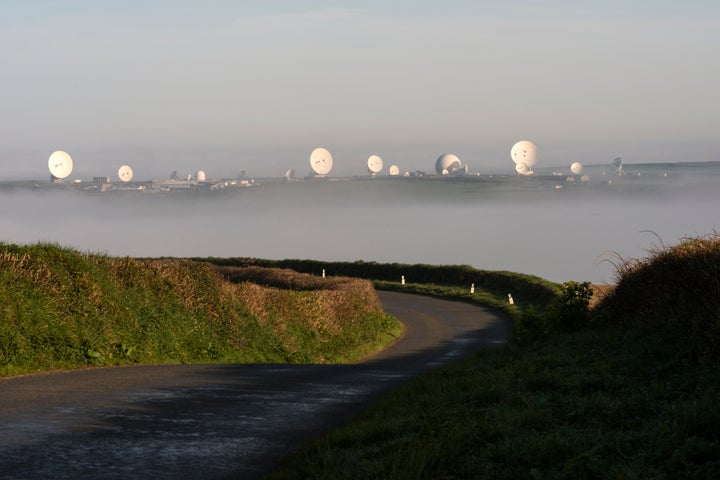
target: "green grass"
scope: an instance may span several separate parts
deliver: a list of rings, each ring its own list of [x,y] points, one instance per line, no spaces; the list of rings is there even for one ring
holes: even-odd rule
[[[548,338],[529,346],[512,345],[483,352],[461,362],[437,370],[412,383],[374,406],[351,424],[326,436],[290,461],[281,471],[269,478],[426,479],[444,478],[533,479],[623,478],[630,479],[720,478],[720,377],[715,367],[691,365],[669,352],[663,340],[637,331],[614,328],[596,329]]]
[[[289,272],[277,285],[269,286],[227,278],[216,266],[188,260],[143,260],[84,253],[50,244],[23,246],[0,244],[0,376],[50,370],[139,363],[244,363],[277,362],[329,363],[358,360],[394,341],[401,333],[400,323],[383,312],[372,285],[367,281],[337,278],[307,280],[310,276]],[[306,282],[316,285],[310,291],[290,287]]]
[[[286,261],[301,270],[314,271],[321,265],[358,277],[373,279],[377,287],[477,302],[504,310],[515,322],[515,341],[429,373],[382,400],[352,423],[325,436],[291,459],[272,478],[418,478],[565,479],[588,478],[631,479],[720,478],[720,329],[720,240],[715,235],[657,251],[649,259],[619,264],[617,288],[591,312],[587,312],[589,285],[569,282],[560,286],[529,276],[480,271],[463,266],[445,267]],[[144,362],[246,361],[263,362],[352,361],[393,340],[399,332],[397,322],[379,311],[368,281],[290,275],[285,271],[231,269],[242,266],[287,267],[283,262],[213,259],[212,263],[229,267],[226,271],[206,261],[117,259],[81,253],[51,245],[20,246],[0,245],[0,372],[6,374],[54,368]],[[408,285],[398,285],[398,272],[410,272]],[[468,293],[469,282],[476,282],[476,294]],[[512,293],[516,305],[507,304],[507,293]]]
[[[529,304],[508,312],[515,321],[515,341],[429,373],[382,400],[350,424],[323,437],[289,459],[271,478],[406,479],[720,479],[720,390],[718,325],[720,321],[720,239],[716,236],[688,240],[677,246],[652,252],[651,258],[620,264],[618,286],[588,316],[589,285],[570,282],[563,285],[559,295],[540,310]],[[467,296],[451,288],[426,285],[409,289],[438,296]]]

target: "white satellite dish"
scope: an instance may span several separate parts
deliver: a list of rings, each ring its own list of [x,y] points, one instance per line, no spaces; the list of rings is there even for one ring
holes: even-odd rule
[[[621,157],[618,157],[613,160],[613,165],[616,169],[618,176],[622,176],[624,173],[623,166],[622,168],[623,162]]]
[[[436,161],[435,168],[438,175],[447,175],[463,168],[459,159],[455,154],[447,153],[440,156]]]
[[[389,168],[389,174],[392,176],[397,176],[400,174],[400,170],[398,166],[396,165],[391,165]]]
[[[522,162],[520,162],[516,164],[515,169],[518,174],[523,175],[531,175],[534,173],[530,167],[526,164]]]
[[[133,175],[133,171],[131,167],[127,165],[124,165],[119,168],[118,172],[118,176],[121,182],[128,182],[132,179]]]
[[[294,169],[291,168],[285,171],[284,178],[289,179],[294,178],[296,173]]]
[[[206,173],[202,170],[198,170],[196,173],[195,177],[197,181],[206,181]]]
[[[69,176],[73,168],[73,162],[71,157],[66,151],[55,151],[49,156],[48,165],[52,177],[59,179],[63,179]]]
[[[383,162],[380,156],[376,155],[372,155],[367,159],[367,164],[369,172],[374,175],[380,172],[383,168]]]
[[[330,172],[333,166],[333,157],[327,149],[320,147],[314,149],[310,157],[310,165],[315,175],[320,176],[325,176]]]
[[[570,167],[571,172],[575,175],[580,175],[583,171],[583,167],[582,163],[578,162],[573,162]]]
[[[516,142],[511,149],[511,158],[515,164],[523,163],[529,167],[533,167],[537,163],[538,153],[536,145],[529,141],[524,140]]]

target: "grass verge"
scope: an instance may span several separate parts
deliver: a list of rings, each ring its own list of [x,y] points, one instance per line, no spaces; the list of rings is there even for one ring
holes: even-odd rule
[[[567,282],[543,312],[530,307],[515,312],[516,338],[510,345],[485,351],[457,363],[435,370],[385,398],[350,424],[323,437],[292,458],[268,478],[417,479],[677,479],[720,479],[720,376],[718,372],[718,327],[720,316],[720,239],[716,236],[685,241],[678,246],[654,251],[648,259],[621,264],[617,286],[588,313],[590,285]],[[433,285],[417,288],[437,296],[453,293]]]
[[[358,360],[394,341],[400,334],[401,326],[395,319],[384,313],[371,283],[357,279],[319,279],[292,272],[273,272],[260,279],[260,273],[241,275],[241,269],[222,270],[208,263],[185,260],[144,260],[83,253],[51,244],[24,246],[0,244],[0,376],[50,370],[139,363],[332,363]]]
[[[663,340],[632,329],[596,329],[544,339],[530,346],[513,345],[483,352],[456,364],[443,367],[414,382],[380,402],[349,425],[329,434],[293,459],[271,478],[426,479],[447,478],[537,479],[620,478],[626,479],[673,478],[720,478],[720,380],[714,367],[689,365],[667,350]]]

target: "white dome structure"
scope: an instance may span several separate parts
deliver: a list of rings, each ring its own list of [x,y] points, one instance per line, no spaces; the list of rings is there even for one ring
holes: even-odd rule
[[[570,167],[571,172],[575,175],[581,175],[583,171],[583,167],[582,163],[578,162],[573,162]]]
[[[131,167],[127,165],[123,165],[119,168],[118,172],[118,176],[120,181],[123,182],[128,182],[132,179],[133,175],[133,171]]]
[[[371,155],[367,161],[368,170],[373,176],[383,170],[383,161],[381,157],[377,155]]]
[[[536,145],[530,141],[524,140],[516,142],[511,149],[511,158],[515,164],[523,163],[531,169],[537,163],[538,155],[538,151]]]
[[[195,177],[197,181],[206,181],[206,173],[202,170],[198,170],[196,173]]]
[[[52,178],[59,179],[63,179],[69,176],[73,168],[73,162],[71,157],[66,151],[55,151],[50,156],[48,160],[48,165]]]
[[[332,170],[333,164],[333,158],[329,151],[322,147],[318,147],[311,152],[310,161],[311,169],[316,176],[325,176]]]
[[[448,175],[456,172],[462,169],[461,163],[459,159],[455,154],[447,153],[440,156],[436,161],[435,168],[438,175]]]

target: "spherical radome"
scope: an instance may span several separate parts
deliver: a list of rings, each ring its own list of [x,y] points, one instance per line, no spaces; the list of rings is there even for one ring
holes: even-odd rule
[[[456,170],[460,169],[462,166],[459,159],[455,154],[447,153],[440,156],[436,161],[435,169],[438,175],[446,175],[452,173]]]
[[[398,166],[396,165],[391,165],[389,168],[389,174],[392,176],[397,176],[400,174],[400,170]]]
[[[206,179],[206,173],[202,170],[198,170],[196,173],[195,177],[197,181],[205,181]]]
[[[50,156],[48,160],[48,165],[51,175],[59,179],[63,179],[69,176],[73,168],[73,162],[71,157],[66,151],[55,151]]]
[[[511,149],[511,157],[514,163],[525,163],[528,167],[532,167],[537,163],[538,153],[536,145],[529,141],[524,140],[516,142]]]
[[[118,176],[121,182],[128,182],[132,179],[133,175],[133,171],[131,167],[127,165],[124,165],[119,168],[118,172]]]
[[[580,175],[583,171],[583,167],[582,163],[578,162],[573,162],[570,167],[572,173],[576,175]]]
[[[381,157],[377,155],[371,155],[367,161],[368,170],[372,173],[378,173],[382,170],[383,166],[383,162]]]
[[[331,170],[333,166],[333,160],[332,156],[328,150],[319,146],[311,153],[310,160],[310,164],[313,171],[316,175],[327,175]]]

